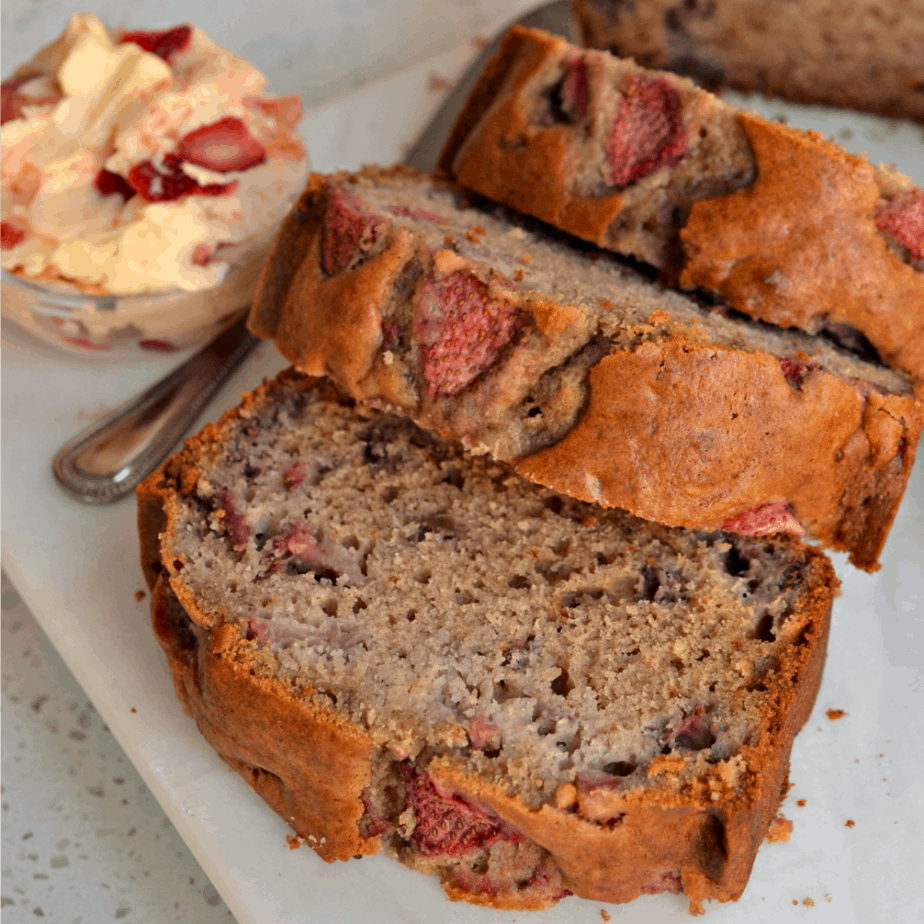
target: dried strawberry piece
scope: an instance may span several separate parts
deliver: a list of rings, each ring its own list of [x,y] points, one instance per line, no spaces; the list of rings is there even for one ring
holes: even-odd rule
[[[780,533],[792,533],[798,536],[805,536],[805,529],[792,512],[787,501],[783,500],[756,506],[733,516],[722,523],[721,529],[742,535],[753,536],[762,536]]]
[[[186,175],[181,169],[181,157],[172,153],[164,156],[164,170],[158,170],[150,159],[132,168],[128,177],[128,181],[132,188],[148,202],[173,201],[185,195],[193,194],[218,196],[233,194],[237,187],[237,181],[225,184],[209,184],[201,187],[193,178]]]
[[[818,364],[798,358],[786,357],[780,357],[779,362],[785,378],[790,385],[796,388],[800,388],[809,374],[819,368]]]
[[[568,117],[574,121],[583,121],[587,114],[589,95],[589,84],[587,64],[583,57],[577,57],[565,62],[565,74],[560,86],[560,102],[562,109]]]
[[[436,280],[431,273],[414,294],[415,322],[414,334],[419,347],[422,366],[430,397],[455,395],[466,388],[483,373],[495,365],[503,352],[517,337],[526,325],[524,315],[516,306],[504,300],[490,297],[487,286],[468,270],[458,270]]]
[[[629,75],[623,88],[623,98],[618,106],[608,140],[607,151],[610,170],[609,183],[622,188],[663,168],[672,167],[681,161],[688,149],[688,135],[682,117],[682,103],[680,95],[665,78],[646,75]]]
[[[910,262],[914,264],[924,261],[924,191],[912,191],[889,201],[884,201],[875,208],[874,217],[877,227],[908,250]]]
[[[250,134],[246,126],[239,118],[225,117],[214,123],[200,127],[185,135],[179,142],[179,155],[181,160],[219,173],[244,171],[266,162],[266,151],[262,144]]]
[[[220,493],[221,505],[224,510],[226,523],[230,526],[234,551],[243,552],[246,548],[248,540],[251,534],[251,529],[244,514],[240,513],[236,508],[232,491],[225,489]]]
[[[181,25],[165,31],[139,31],[124,33],[121,39],[121,43],[134,43],[146,51],[155,54],[170,65],[176,56],[188,46],[192,31],[189,25]]]
[[[8,250],[13,248],[23,240],[25,236],[25,230],[9,222],[4,221],[0,223],[0,249],[4,250]]]
[[[385,219],[366,205],[358,195],[346,190],[336,189],[330,197],[324,214],[322,248],[322,264],[326,273],[333,275],[347,268],[361,250],[367,250],[373,246],[384,223]]]
[[[423,209],[400,205],[387,206],[387,211],[396,216],[401,217],[406,217],[416,221],[428,221],[442,224],[447,221],[443,216]]]
[[[116,193],[120,194],[125,202],[136,193],[130,182],[120,175],[106,169],[102,169],[94,180],[94,186],[101,195],[106,196]]]
[[[31,78],[27,77],[19,77],[5,81],[0,84],[0,124],[22,117],[22,105],[26,100],[16,91]]]
[[[497,818],[475,808],[459,796],[441,794],[427,775],[409,764],[402,764],[401,769],[406,785],[404,811],[412,810],[416,822],[410,837],[423,856],[458,856],[469,851],[488,847],[501,840],[513,842],[523,841],[524,837]]]
[[[682,884],[679,871],[674,870],[665,872],[656,878],[649,881],[642,886],[642,892],[650,895],[666,892],[677,894],[682,891]]]

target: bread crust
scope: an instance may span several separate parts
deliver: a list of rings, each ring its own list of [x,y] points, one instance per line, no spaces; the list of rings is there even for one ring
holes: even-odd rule
[[[874,5],[831,0],[806,6],[765,0],[741,0],[716,4],[680,4],[673,0],[652,0],[632,4],[611,0],[570,0],[575,41],[584,46],[607,50],[624,57],[632,57],[645,66],[690,74],[710,87],[724,85],[804,103],[815,103],[864,110],[892,117],[908,117],[924,122],[921,61],[913,49],[919,48],[924,20],[924,5],[918,0],[894,0],[880,10]]]
[[[678,222],[658,251],[614,236],[626,206],[626,193],[613,189],[586,196],[575,191],[574,150],[583,142],[584,124],[537,125],[529,116],[537,80],[575,52],[566,41],[541,31],[512,27],[470,95],[440,156],[439,165],[465,186],[605,248],[654,262],[671,284],[716,291],[737,311],[768,323],[815,332],[830,324],[846,325],[866,337],[884,363],[924,381],[924,276],[889,250],[873,216],[881,194],[874,169],[865,159],[851,156],[816,132],[802,132],[743,111],[734,116],[752,151],[755,179],[743,188],[719,194],[697,194],[678,211]],[[731,117],[736,111],[674,74],[657,74],[683,96],[698,95],[711,120]]]
[[[650,879],[655,869],[681,884],[695,911],[704,899],[737,900],[745,886],[754,858],[782,798],[793,737],[810,713],[820,682],[837,579],[825,555],[806,547],[805,584],[786,623],[788,643],[775,670],[765,677],[767,703],[751,741],[734,762],[722,762],[694,775],[684,774],[684,757],[658,757],[647,770],[657,787],[626,791],[597,789],[574,800],[553,801],[533,810],[501,787],[467,771],[457,756],[437,756],[423,767],[436,784],[495,814],[542,850],[543,869],[560,880],[566,890],[597,901],[624,902],[662,886]],[[384,847],[382,836],[360,834],[364,790],[383,761],[401,760],[375,744],[367,731],[311,699],[312,687],[296,689],[274,676],[272,663],[236,623],[226,622],[222,612],[204,611],[183,579],[183,561],[171,545],[179,503],[200,477],[199,459],[207,458],[229,424],[261,398],[266,385],[197,436],[139,488],[139,529],[142,540],[142,564],[151,589],[153,629],[166,655],[179,698],[209,743],[322,858],[329,862],[376,852]],[[449,876],[443,884],[450,898],[506,909],[545,908],[568,892],[471,892]]]
[[[460,412],[461,398],[432,399],[389,366],[383,345],[382,307],[395,290],[414,249],[404,228],[387,247],[352,270],[328,276],[321,268],[320,254],[324,209],[329,191],[352,179],[349,175],[315,176],[282,228],[259,287],[249,322],[253,334],[274,340],[284,356],[306,375],[330,375],[356,399],[383,402],[440,434],[489,451],[532,480],[583,500],[626,509],[640,517],[674,526],[714,529],[741,512],[774,501],[787,500],[811,534],[830,548],[848,551],[855,566],[873,571],[905,487],[924,417],[924,401],[900,394],[883,395],[819,369],[797,389],[787,382],[777,356],[723,346],[680,324],[632,348],[615,347],[588,370],[584,381],[588,396],[585,409],[553,445],[524,455],[510,455],[486,436],[491,422],[522,412],[504,384],[504,369],[520,371],[530,361],[529,344],[513,347],[504,363],[473,386],[469,403],[478,413]],[[561,304],[538,292],[524,292],[519,303],[541,337],[554,349],[588,322],[581,307]],[[407,169],[369,170],[359,175],[374,183],[421,176]]]

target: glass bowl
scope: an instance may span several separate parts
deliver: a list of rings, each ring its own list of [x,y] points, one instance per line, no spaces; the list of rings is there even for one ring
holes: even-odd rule
[[[270,235],[264,243],[230,248],[222,254],[224,271],[218,283],[206,289],[195,291],[172,290],[128,295],[88,295],[68,286],[39,282],[2,270],[2,314],[46,343],[69,353],[96,360],[124,360],[156,356],[165,352],[199,347],[236,321],[250,306],[261,270],[273,242]]]

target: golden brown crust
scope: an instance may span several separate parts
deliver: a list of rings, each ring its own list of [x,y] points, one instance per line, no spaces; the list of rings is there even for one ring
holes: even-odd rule
[[[680,285],[713,289],[725,296],[733,306],[754,317],[778,325],[811,329],[815,319],[846,324],[864,333],[885,363],[924,379],[924,276],[890,252],[872,217],[879,195],[873,168],[864,160],[849,155],[825,141],[821,135],[771,123],[747,112],[738,116],[751,142],[757,165],[757,178],[752,185],[727,196],[696,202],[681,234],[687,259],[680,278]]]
[[[524,87],[561,55],[565,42],[547,33],[514,26],[506,35],[471,93],[439,157],[438,166],[452,175],[458,182],[494,199],[604,247],[609,227],[623,208],[621,195],[580,197],[573,194],[569,166],[574,126],[564,125],[539,128],[530,125],[520,95]]]
[[[855,388],[828,374],[810,377],[799,390],[788,385],[774,356],[692,343],[678,336],[657,344],[645,343],[633,351],[614,351],[591,370],[589,406],[580,421],[558,444],[515,462],[517,470],[530,479],[586,501],[626,508],[641,517],[675,526],[717,528],[738,511],[772,500],[786,499],[808,531],[833,548],[850,551],[854,565],[874,569],[888,529],[869,529],[874,513],[882,524],[891,523],[904,489],[924,415],[924,405],[911,399],[873,393],[865,402]],[[898,440],[907,439],[902,459]]]

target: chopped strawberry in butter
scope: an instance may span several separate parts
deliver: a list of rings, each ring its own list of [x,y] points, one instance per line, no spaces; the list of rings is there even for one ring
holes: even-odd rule
[[[72,16],[62,36],[3,82],[2,173],[2,221],[22,234],[14,241],[6,234],[2,267],[21,276],[91,292],[121,295],[178,290],[193,292],[215,287],[230,266],[264,252],[307,173],[305,149],[294,128],[302,112],[297,97],[267,97],[264,76],[251,65],[213,43],[194,25],[184,24],[160,31],[112,31],[92,14]],[[146,331],[148,339],[170,341],[166,330]],[[219,254],[221,242],[235,248]]]

